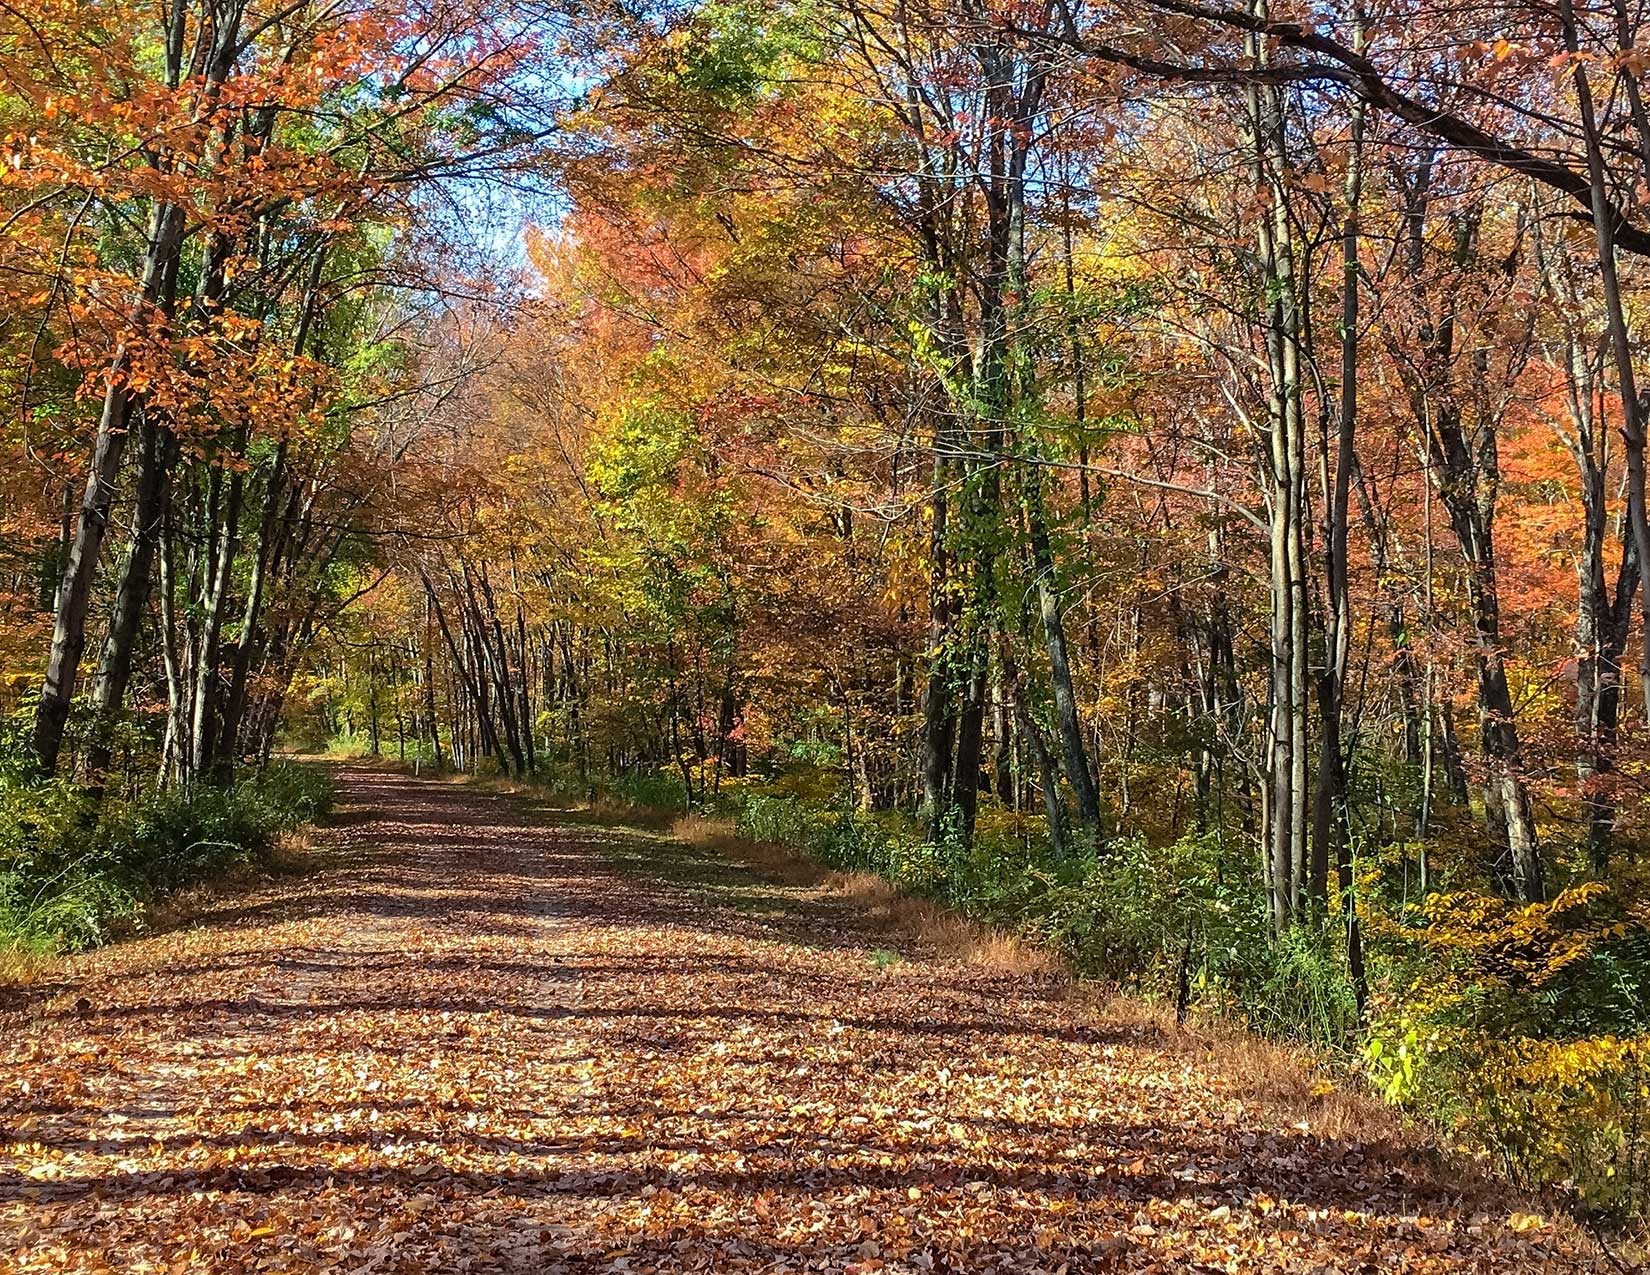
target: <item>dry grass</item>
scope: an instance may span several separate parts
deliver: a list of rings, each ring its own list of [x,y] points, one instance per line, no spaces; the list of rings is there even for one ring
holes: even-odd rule
[[[832,873],[827,885],[893,931],[909,934],[935,953],[1005,974],[1066,982],[1070,976],[1063,962],[1055,955],[1002,930],[969,919],[933,901],[908,896],[880,876],[862,873]]]
[[[832,874],[807,856],[782,844],[753,841],[739,836],[731,820],[697,814],[676,815],[668,828],[669,835],[687,844],[714,851],[762,875],[791,885],[813,887],[823,886]]]
[[[1429,1133],[1406,1120],[1400,1112],[1344,1074],[1330,1068],[1299,1044],[1260,1037],[1232,1020],[1199,1016],[1180,1024],[1171,1005],[1084,983],[1073,991],[1089,1022],[1135,1036],[1155,1038],[1164,1045],[1198,1057],[1203,1071],[1217,1078],[1231,1095],[1252,1108],[1270,1113],[1278,1126],[1306,1130],[1325,1139],[1367,1142],[1408,1154],[1435,1155],[1435,1141]]]
[[[21,949],[0,950],[0,989],[28,987],[41,981],[57,966],[59,958],[47,956]]]
[[[1188,1033],[1201,1045],[1210,1066],[1231,1083],[1234,1092],[1244,1099],[1286,1117],[1290,1124],[1308,1126],[1314,1134],[1331,1139],[1356,1139],[1400,1146],[1415,1142],[1420,1132],[1405,1122],[1398,1110],[1364,1089],[1339,1083],[1297,1045],[1265,1039],[1229,1022],[1200,1020]]]
[[[999,929],[969,919],[933,901],[907,895],[882,877],[866,872],[845,873],[826,869],[796,850],[778,843],[752,841],[739,836],[730,820],[691,814],[676,817],[669,828],[670,836],[689,844],[711,849],[763,875],[793,885],[813,887],[848,901],[880,928],[912,939],[927,952],[1007,974],[1064,981],[1068,975],[1064,965],[1055,955]]]

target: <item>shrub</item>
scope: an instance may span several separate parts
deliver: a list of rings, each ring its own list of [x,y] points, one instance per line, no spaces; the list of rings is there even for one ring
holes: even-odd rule
[[[668,772],[633,772],[621,776],[611,783],[612,794],[620,800],[653,809],[682,811],[687,804],[683,783],[679,772],[672,770]]]
[[[1381,1002],[1367,1051],[1370,1071],[1388,1095],[1455,1126],[1461,1138],[1495,1155],[1509,1175],[1524,1183],[1565,1182],[1588,1208],[1616,1215],[1642,1214],[1650,1200],[1650,1156],[1645,1139],[1650,1110],[1650,927],[1644,904],[1601,882],[1587,880],[1543,904],[1523,905],[1468,890],[1434,895],[1385,927],[1393,973],[1391,989]]]
[[[277,763],[227,788],[204,784],[161,792],[134,804],[110,802],[94,814],[74,786],[64,781],[0,787],[0,945],[50,952],[84,948],[107,940],[113,927],[132,920],[146,902],[266,852],[282,834],[322,816],[331,804],[330,777],[320,768]]]
[[[783,844],[812,853],[830,866],[863,866],[830,863],[830,837],[833,821],[830,815],[793,798],[753,792],[741,802],[736,817],[736,826],[739,833],[750,840]]]
[[[741,795],[735,820],[741,836],[798,848],[829,868],[878,874],[911,893],[943,900],[971,918],[1000,926],[1060,951],[1081,974],[1129,986],[1138,993],[1207,1007],[1239,1018],[1266,1035],[1304,1037],[1322,1045],[1342,1047],[1357,1031],[1357,1006],[1347,978],[1338,922],[1299,928],[1281,943],[1272,939],[1264,894],[1249,855],[1236,856],[1215,836],[1193,835],[1161,848],[1133,839],[1063,857],[1053,854],[1042,817],[995,809],[983,811],[970,845],[951,835],[931,843],[903,817],[840,809],[771,790]]]

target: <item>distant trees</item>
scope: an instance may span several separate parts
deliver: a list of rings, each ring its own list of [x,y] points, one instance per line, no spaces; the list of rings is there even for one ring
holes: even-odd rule
[[[846,0],[820,8],[718,6],[604,33],[614,69],[569,124],[570,218],[537,252],[545,292],[481,397],[454,404],[447,442],[467,458],[440,538],[404,541],[394,568],[424,594],[424,643],[398,667],[459,707],[423,733],[458,758],[668,773],[694,801],[716,790],[733,756],[831,760],[856,804],[920,811],[929,841],[969,843],[984,802],[1041,813],[1060,855],[1102,854],[1118,833],[1170,838],[1193,826],[1255,847],[1277,933],[1339,913],[1356,963],[1360,846],[1418,844],[1477,819],[1471,854],[1446,869],[1423,849],[1427,883],[1453,871],[1530,904],[1609,864],[1640,821],[1619,804],[1623,681],[1642,575],[1636,342],[1622,297],[1644,240],[1631,192],[1642,178],[1639,91],[1633,27],[1556,7],[1517,21],[1496,9],[1289,13],[1171,3],[1003,11],[966,3],[910,7]]]

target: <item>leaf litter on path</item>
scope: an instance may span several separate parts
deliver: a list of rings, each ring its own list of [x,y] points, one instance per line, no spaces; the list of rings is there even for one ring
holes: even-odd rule
[[[901,950],[824,892],[762,880],[709,852],[567,816],[547,816],[509,797],[367,768],[344,768],[329,869],[217,904],[192,927],[77,958],[50,1001],[12,1012],[0,1043],[0,1270],[11,1272],[888,1272],[1584,1271],[1593,1265],[1575,1237],[1508,1203],[1497,1207],[1370,1145],[1272,1121],[1186,1046],[1152,1029],[1096,1025],[1042,980]]]

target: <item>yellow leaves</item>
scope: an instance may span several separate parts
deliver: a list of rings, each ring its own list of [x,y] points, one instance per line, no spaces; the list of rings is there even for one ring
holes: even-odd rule
[[[1521,1040],[1510,1043],[1503,1052],[1506,1073],[1520,1084],[1534,1089],[1591,1091],[1594,1097],[1599,1088],[1613,1084],[1620,1077],[1634,1073],[1650,1059],[1650,1036],[1627,1039],[1607,1035],[1564,1041]]]
[[[1446,1067],[1453,1100],[1460,1104],[1460,1131],[1469,1140],[1484,1128],[1493,1132],[1497,1152],[1515,1162],[1520,1173],[1552,1180],[1568,1180],[1583,1198],[1606,1204],[1619,1188],[1617,1173],[1626,1146],[1621,1137],[1642,1097],[1643,1078],[1650,1063],[1650,1036],[1623,1038],[1608,1034],[1557,1041],[1460,1029],[1439,1042],[1441,1063]],[[1508,1224],[1516,1233],[1542,1230],[1543,1218],[1515,1213]]]
[[[1484,40],[1466,41],[1458,45],[1455,50],[1456,56],[1463,60],[1488,58],[1496,62],[1505,62],[1521,50],[1521,46],[1503,37],[1499,37],[1491,41]]]
[[[1638,922],[1611,913],[1619,906],[1611,887],[1602,881],[1590,880],[1566,889],[1548,903],[1519,905],[1492,895],[1473,892],[1440,893],[1425,901],[1426,931],[1405,933],[1423,945],[1469,957],[1475,976],[1500,980],[1518,979],[1536,986],[1546,984],[1588,956],[1602,942],[1623,937],[1642,928]]]

